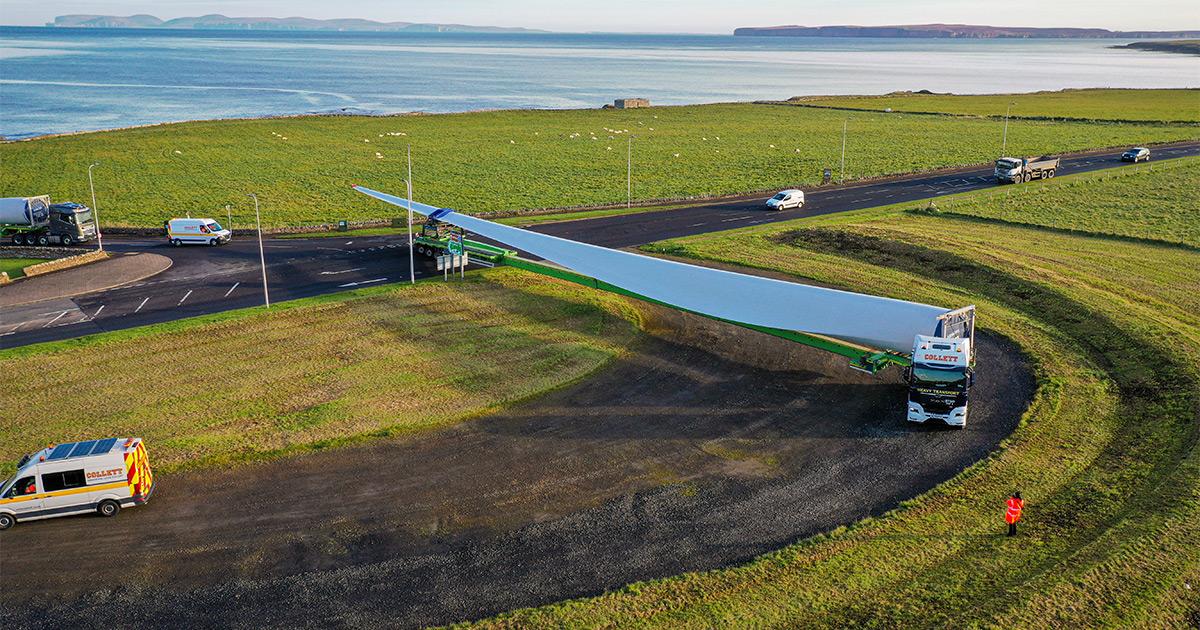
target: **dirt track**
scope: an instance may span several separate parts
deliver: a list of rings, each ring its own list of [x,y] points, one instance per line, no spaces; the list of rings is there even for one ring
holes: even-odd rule
[[[115,520],[81,517],[26,523],[0,535],[0,623],[11,626],[216,625],[376,625],[384,619],[407,627],[477,618],[501,611],[602,592],[632,581],[741,562],[810,534],[879,513],[935,485],[986,454],[1015,427],[1035,387],[1018,354],[1003,343],[984,338],[979,350],[979,378],[966,431],[905,426],[898,371],[875,378],[847,369],[842,359],[701,318],[660,312],[672,340],[652,337],[594,378],[505,413],[432,434],[223,471],[162,476],[150,506],[125,511]]]

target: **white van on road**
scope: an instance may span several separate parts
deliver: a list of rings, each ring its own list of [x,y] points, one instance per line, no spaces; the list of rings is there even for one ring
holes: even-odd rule
[[[801,208],[804,204],[804,195],[803,191],[794,189],[788,189],[780,192],[766,202],[767,207],[773,210],[780,211],[789,208]]]
[[[0,485],[0,530],[8,529],[20,521],[36,520],[76,514],[95,513],[108,517],[115,516],[121,508],[145,504],[153,491],[153,478],[144,444],[140,438],[107,438],[103,439],[53,445],[21,458],[15,475]]]
[[[177,218],[167,221],[166,228],[167,236],[171,245],[178,246],[191,243],[215,246],[227,243],[231,240],[232,234],[230,230],[224,228],[213,219],[205,218]]]

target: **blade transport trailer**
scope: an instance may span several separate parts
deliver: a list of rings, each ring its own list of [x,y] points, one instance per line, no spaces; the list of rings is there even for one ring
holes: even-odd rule
[[[966,425],[968,392],[973,381],[975,306],[969,306],[956,310],[731,272],[591,245],[504,225],[412,201],[412,210],[429,218],[414,242],[417,252],[429,256],[445,255],[456,226],[461,234],[470,231],[553,262],[532,261],[518,256],[517,251],[463,238],[463,243],[473,262],[514,267],[744,327],[847,357],[851,367],[873,374],[893,364],[905,368],[909,389],[908,419],[914,422],[939,421],[958,428]],[[407,209],[407,200],[358,186],[357,191]]]

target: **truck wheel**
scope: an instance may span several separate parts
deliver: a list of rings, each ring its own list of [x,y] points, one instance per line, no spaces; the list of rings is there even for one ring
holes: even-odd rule
[[[73,244],[73,238],[69,235],[64,235],[60,237],[61,244],[64,246],[69,246]]]
[[[50,242],[49,236],[43,234],[37,237],[37,245],[42,246],[49,246]]]
[[[1027,184],[1030,180],[1031,182],[1032,177],[1031,173],[1026,172],[1022,178],[1022,182]]]
[[[20,233],[12,235],[11,240],[13,244],[19,246],[24,245],[24,236]]]
[[[112,517],[117,515],[120,510],[120,506],[118,502],[110,499],[107,499],[100,502],[97,508],[97,511],[100,516],[107,517]]]
[[[14,525],[16,521],[14,516],[10,514],[5,513],[0,515],[0,530],[6,530],[10,528]]]

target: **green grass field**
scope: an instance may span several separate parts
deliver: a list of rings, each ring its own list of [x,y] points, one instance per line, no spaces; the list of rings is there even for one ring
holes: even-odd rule
[[[1030,93],[1026,94],[972,95],[902,93],[882,96],[809,98],[796,101],[808,105],[882,111],[889,108],[896,112],[921,112],[993,117],[1003,117],[1012,102],[1011,114],[1013,118],[1059,118],[1093,120],[1138,121],[1175,121],[1200,122],[1200,89],[1163,89],[1129,90],[1087,89]]]
[[[18,456],[56,442],[116,435],[136,435],[147,439],[159,472],[246,460],[435,428],[489,413],[506,405],[582,378],[623,351],[636,335],[635,314],[617,297],[535,278],[511,269],[457,283],[427,282],[285,303],[271,313],[254,309],[0,352],[0,374],[38,374],[36,378],[9,378],[0,393],[0,407],[13,410],[0,425],[0,476],[11,474]]]
[[[7,272],[11,280],[24,276],[23,270],[25,267],[47,261],[49,259],[31,258],[0,258],[0,272]]]
[[[1017,627],[1195,627],[1200,620],[1200,416],[1200,252],[1186,248],[951,216],[929,216],[905,211],[925,204],[911,204],[684,239],[658,245],[658,251],[784,272],[820,283],[953,307],[975,302],[986,330],[1013,339],[1027,354],[1039,381],[1039,390],[1021,425],[999,450],[946,483],[884,515],[805,540],[741,566],[632,585],[602,596],[509,613],[477,625],[484,627]],[[1024,209],[1034,215],[1045,201],[1085,203],[1101,215],[1119,216],[1126,204],[1120,187],[1079,188],[1055,182]],[[1003,537],[1003,499],[1019,488],[1028,502],[1021,536]],[[1170,202],[1179,206],[1192,199],[1177,187]],[[1137,216],[1123,215],[1131,233],[1140,229]],[[1165,169],[1141,176],[1163,180],[1173,175]]]
[[[983,194],[937,200],[938,208],[943,212],[1001,220],[1005,222],[1168,242],[1200,247],[1200,158],[1184,158],[1158,163],[1153,162],[1127,168],[1096,172],[1048,181],[1036,186],[1005,187]],[[1099,198],[1106,200],[1101,205],[1094,202]]]
[[[95,171],[99,213],[106,225],[158,226],[169,217],[187,213],[223,218],[226,203],[234,207],[234,227],[249,228],[254,212],[245,193],[256,192],[262,202],[263,224],[277,226],[388,218],[400,211],[351,191],[353,183],[404,194],[405,146],[412,143],[416,199],[473,213],[620,203],[626,198],[626,142],[633,140],[634,198],[665,199],[774,189],[820,182],[823,167],[837,168],[840,159],[842,123],[848,120],[846,176],[851,179],[992,161],[1000,151],[1002,124],[994,120],[845,111],[771,105],[733,104],[626,110],[516,111],[400,117],[321,117],[185,123],[0,144],[0,195],[50,194],[55,200],[88,200],[86,166],[95,160],[102,163]],[[1184,125],[1120,125],[1073,122],[1020,121],[1009,128],[1009,154],[1035,154],[1199,138],[1200,127]]]

